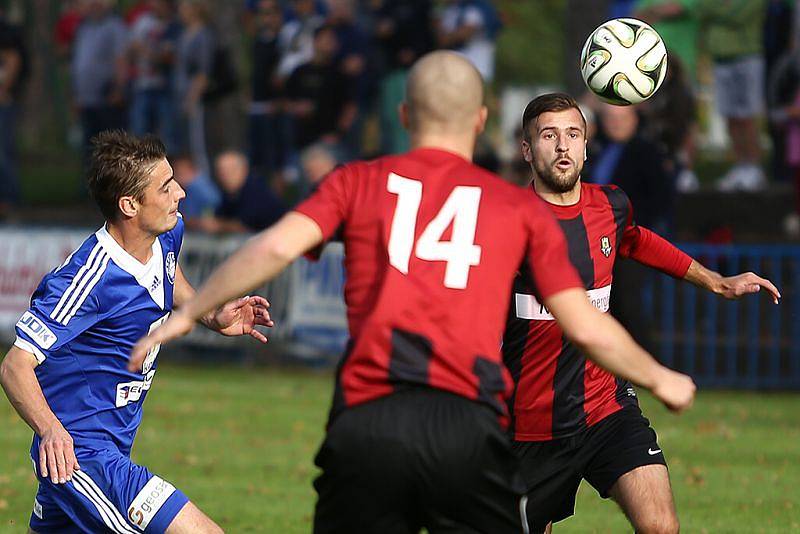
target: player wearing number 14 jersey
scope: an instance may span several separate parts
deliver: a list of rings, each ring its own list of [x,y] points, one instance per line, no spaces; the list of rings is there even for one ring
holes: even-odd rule
[[[105,132],[96,138],[89,185],[107,223],[42,280],[16,327],[17,339],[0,367],[0,381],[14,407],[35,432],[30,452],[39,486],[29,526],[34,533],[114,532],[126,534],[172,532],[220,533],[220,529],[173,486],[130,459],[133,441],[142,418],[143,403],[156,374],[158,346],[152,348],[139,368],[127,370],[127,356],[136,339],[164,321],[174,306],[180,306],[193,292],[177,265],[184,229],[177,207],[185,193],[174,180],[161,142],[154,138],[139,139],[120,132]],[[264,342],[264,335],[251,329],[254,324],[270,325],[265,302],[262,297],[248,297],[233,302],[205,318],[205,324],[227,335],[250,334]]]
[[[611,320],[588,303],[556,222],[533,192],[514,187],[471,163],[474,142],[486,119],[480,75],[468,61],[452,52],[436,52],[423,57],[411,70],[401,119],[409,127],[413,149],[407,154],[348,164],[333,171],[308,200],[233,255],[209,279],[193,300],[135,347],[131,361],[137,367],[149,348],[184,333],[198,316],[235,293],[255,287],[274,276],[292,260],[340,231],[345,245],[346,297],[351,341],[338,369],[328,432],[315,461],[323,471],[314,483],[319,496],[313,529],[318,533],[413,533],[426,526],[428,531],[522,533],[525,509],[516,460],[503,430],[511,378],[502,363],[499,349],[510,285],[518,267],[526,257],[538,292],[571,336],[576,334],[594,356],[602,344],[613,348],[602,362],[654,387],[664,378],[667,387],[656,391],[670,405],[683,409],[694,394],[691,381],[658,365]]]

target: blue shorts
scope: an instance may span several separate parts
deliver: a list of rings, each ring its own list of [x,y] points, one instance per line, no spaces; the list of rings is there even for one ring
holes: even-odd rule
[[[131,462],[129,457],[114,449],[96,450],[76,447],[75,451],[81,470],[73,472],[72,480],[64,484],[53,484],[49,478],[40,477],[38,451],[34,451],[32,458],[39,485],[30,522],[30,529],[39,534],[58,533],[108,532],[124,534],[163,533],[188,501],[187,497],[168,482],[153,474],[147,469]]]

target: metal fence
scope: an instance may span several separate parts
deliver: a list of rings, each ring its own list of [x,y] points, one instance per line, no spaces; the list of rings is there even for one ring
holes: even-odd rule
[[[643,289],[643,311],[650,322],[661,359],[665,364],[691,374],[699,385],[710,387],[761,389],[800,389],[800,296],[797,291],[800,280],[800,246],[762,245],[743,246],[684,244],[681,248],[706,266],[725,275],[752,271],[773,281],[780,290],[783,298],[777,307],[764,295],[749,296],[736,301],[727,301],[715,295],[661,274],[651,274]]]

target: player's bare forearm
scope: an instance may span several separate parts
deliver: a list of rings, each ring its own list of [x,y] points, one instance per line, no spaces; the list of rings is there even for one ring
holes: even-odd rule
[[[690,378],[675,372],[659,364],[652,356],[639,346],[618,322],[610,316],[599,311],[588,302],[584,291],[575,288],[560,292],[546,299],[544,303],[558,321],[565,334],[592,360],[613,374],[649,389],[669,408],[676,411],[684,410],[691,405],[694,394],[694,385]]]
[[[71,476],[75,470],[80,469],[74,450],[72,438],[48,405],[34,370],[37,364],[34,355],[15,346],[8,353],[0,366],[0,382],[9,400],[19,415],[32,429],[40,437],[38,470],[42,477],[49,477],[54,484],[63,484],[71,480]]]
[[[750,272],[728,277],[724,277],[718,273],[705,267],[695,260],[693,260],[683,279],[697,286],[729,299],[737,299],[744,295],[759,292],[763,287],[771,296],[774,303],[778,304],[781,295],[778,289],[770,281]]]
[[[180,265],[178,265],[176,271],[173,297],[173,301],[176,309],[179,309],[195,295],[196,291],[193,286],[189,283],[181,269]],[[213,322],[213,309],[197,320],[208,329],[215,330]]]
[[[575,289],[561,292],[545,300],[545,304],[559,323],[565,334],[593,360],[612,373],[649,389],[657,381],[661,366],[643,349],[639,347],[626,331],[614,319],[592,307],[586,300],[585,292]]]
[[[722,288],[721,282],[722,278],[720,274],[705,267],[694,259],[683,279],[703,289],[713,292],[717,294],[721,294]]]
[[[321,242],[323,237],[320,227],[310,218],[297,212],[290,212],[273,226],[255,236],[229,258],[214,272],[197,293],[162,325],[136,343],[129,358],[128,369],[132,371],[140,368],[148,351],[158,344],[166,343],[189,332],[194,323],[210,311],[218,308],[235,297],[249,292],[275,277],[292,261]],[[256,330],[249,327],[239,333],[251,335],[265,343],[266,338]],[[267,316],[261,316],[262,321],[253,323],[271,327],[271,322]],[[266,309],[265,302],[260,305]]]
[[[15,346],[8,353],[0,365],[0,382],[10,402],[20,416],[32,429],[39,437],[49,428],[60,423],[50,408],[43,394],[34,370],[37,364],[35,357],[31,354]]]
[[[175,279],[173,293],[173,303],[175,308],[179,309],[194,296],[196,292],[193,286],[189,283],[184,274],[179,263],[176,268]]]
[[[253,237],[240,249],[229,258],[214,272],[190,301],[184,305],[180,312],[195,321],[232,299],[249,292],[275,277],[290,263],[307,250],[322,242],[322,234],[317,224],[307,217],[295,212],[291,212],[283,217],[278,223]]]

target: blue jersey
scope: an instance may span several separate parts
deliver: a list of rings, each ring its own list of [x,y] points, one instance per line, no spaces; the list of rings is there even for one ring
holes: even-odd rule
[[[73,438],[76,448],[82,446],[107,448],[111,443],[128,456],[142,416],[142,405],[155,373],[158,346],[150,352],[138,373],[126,370],[129,354],[137,340],[165,321],[173,305],[173,293],[177,261],[184,229],[180,216],[175,228],[159,236],[153,244],[151,259],[144,265],[131,256],[115,241],[104,227],[88,238],[62,265],[45,276],[32,296],[30,307],[16,324],[16,346],[34,354],[39,362],[35,372],[49,406]],[[34,437],[33,450],[38,449],[38,437]]]

